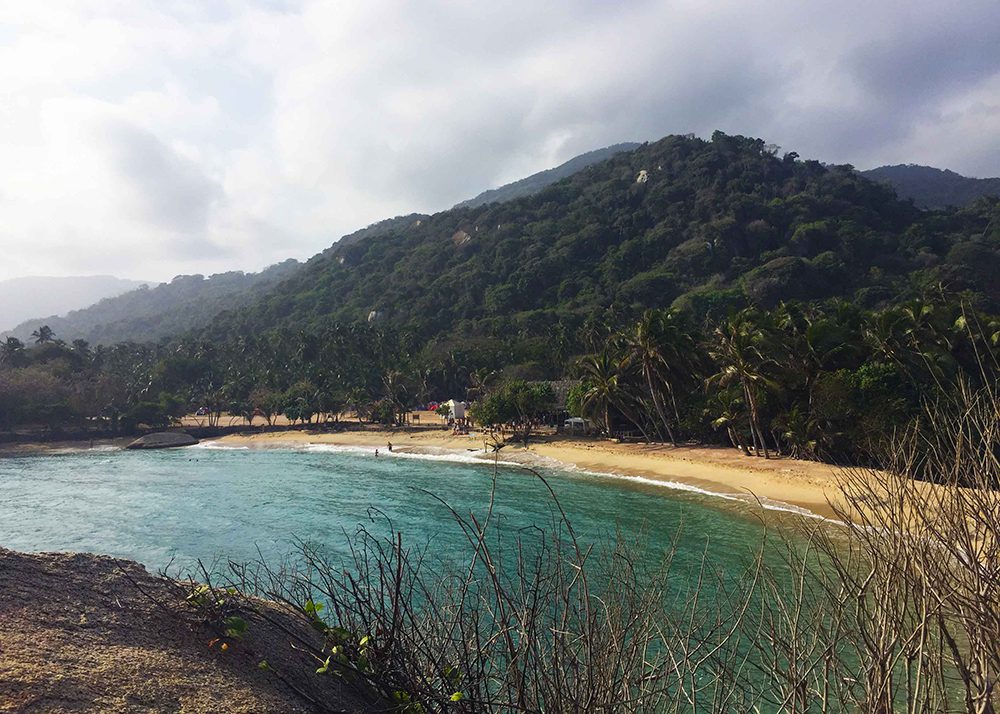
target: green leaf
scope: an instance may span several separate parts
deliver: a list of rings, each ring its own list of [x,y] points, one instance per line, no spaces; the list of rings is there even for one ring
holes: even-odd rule
[[[321,603],[316,603],[310,599],[305,602],[304,608],[305,612],[309,615],[313,617],[318,617],[319,613],[324,609],[324,605]]]
[[[229,616],[223,622],[225,636],[236,638],[241,638],[248,630],[248,624],[244,619],[238,616]]]
[[[451,695],[450,700],[453,702],[458,702],[464,699],[464,695],[461,691],[456,691]]]

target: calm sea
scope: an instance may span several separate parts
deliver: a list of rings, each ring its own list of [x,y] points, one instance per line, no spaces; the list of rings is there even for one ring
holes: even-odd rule
[[[462,552],[462,535],[441,500],[460,513],[484,513],[489,500],[494,467],[465,454],[374,454],[370,449],[324,446],[290,449],[232,449],[207,444],[185,449],[142,452],[102,449],[40,455],[0,457],[0,546],[23,551],[85,551],[135,559],[154,571],[167,565],[190,567],[197,561],[252,560],[260,554],[273,561],[293,553],[296,540],[307,541],[334,558],[347,554],[347,537],[361,525],[386,531],[388,521],[413,545],[427,545],[445,557]],[[596,544],[621,532],[632,538],[643,532],[642,545],[652,556],[678,542],[677,567],[695,569],[707,552],[716,566],[739,569],[764,533],[759,507],[633,480],[544,467],[541,472],[549,482],[582,542]],[[499,465],[495,505],[503,530],[551,524],[554,506],[543,483],[516,465]]]

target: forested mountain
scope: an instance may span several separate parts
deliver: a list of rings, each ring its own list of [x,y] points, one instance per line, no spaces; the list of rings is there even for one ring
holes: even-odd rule
[[[88,307],[70,312],[64,316],[53,316],[25,321],[6,334],[27,341],[40,326],[47,325],[58,339],[68,341],[83,339],[94,344],[108,344],[124,341],[154,341],[204,327],[219,312],[245,304],[283,279],[290,277],[301,266],[296,260],[287,260],[258,273],[228,272],[205,277],[201,275],[176,276],[172,281],[151,288],[145,285],[115,297],[106,298]]]
[[[605,160],[617,154],[639,148],[640,144],[632,142],[625,142],[584,153],[558,166],[532,175],[497,188],[485,191],[473,198],[457,204],[454,208],[474,208],[493,203],[500,203],[533,195],[546,187],[587,167]]]
[[[982,179],[966,177],[952,171],[912,164],[902,164],[891,166],[884,166],[861,172],[866,177],[892,186],[900,198],[913,200],[918,207],[928,209],[938,209],[950,207],[962,207],[981,197],[987,196],[996,197],[1000,196],[1000,178],[986,178]]]
[[[247,307],[219,316],[207,332],[236,335],[279,327],[318,330],[334,322],[371,322],[443,343],[484,338],[517,343],[519,353],[505,359],[519,361],[551,359],[553,350],[572,350],[579,327],[588,319],[629,318],[648,308],[676,306],[700,317],[751,304],[767,308],[785,300],[816,301],[841,297],[868,308],[916,296],[941,283],[954,291],[971,290],[983,309],[1000,309],[1000,219],[989,223],[999,204],[987,199],[961,211],[925,213],[896,198],[890,188],[870,181],[848,167],[826,166],[791,155],[773,156],[761,140],[715,133],[710,141],[675,135],[588,167],[530,197],[473,208],[458,208],[394,226],[376,239],[334,245],[274,290]]]
[[[223,413],[305,420],[349,410],[370,421],[400,425],[413,405],[458,395],[476,403],[475,419],[482,424],[527,423],[561,409],[589,418],[605,432],[657,441],[729,442],[749,455],[787,454],[867,464],[895,435],[922,428],[917,417],[926,401],[997,384],[1000,355],[1000,200],[983,198],[962,209],[923,211],[852,169],[777,154],[764,141],[716,132],[709,141],[677,136],[614,155],[528,197],[425,216],[403,216],[368,228],[297,267],[294,263],[271,268],[272,282],[243,274],[182,278],[143,294],[153,317],[137,318],[136,300],[117,302],[131,311],[95,333],[139,341],[200,321],[202,328],[156,345],[125,343],[93,348],[57,322],[24,338],[0,341],[0,426],[106,423],[111,430],[167,425],[171,418],[205,406],[217,424]],[[545,380],[578,380],[559,405]],[[155,292],[179,301],[167,310]]]
[[[366,239],[383,235],[395,230],[404,229],[420,222],[429,216],[415,213],[382,220],[344,236],[323,253],[355,244]]]
[[[96,276],[49,277],[36,276],[16,278],[0,281],[0,332],[9,329],[30,318],[53,314],[61,314],[93,304],[100,300],[127,292],[147,283],[142,281],[128,280],[106,275]]]
[[[626,142],[581,154],[554,168],[545,170],[503,186],[485,191],[475,197],[456,204],[455,208],[472,208],[494,203],[501,203],[535,194],[548,186],[585,168],[622,152],[638,148],[641,144]],[[417,226],[430,216],[424,214],[414,213],[383,220],[344,236],[324,253],[356,244],[364,239],[384,235],[395,230],[402,230]]]

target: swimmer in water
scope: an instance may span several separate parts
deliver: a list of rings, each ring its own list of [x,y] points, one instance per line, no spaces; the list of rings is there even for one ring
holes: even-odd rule
[[[379,455],[379,450],[377,449],[375,449],[375,457],[378,457]]]

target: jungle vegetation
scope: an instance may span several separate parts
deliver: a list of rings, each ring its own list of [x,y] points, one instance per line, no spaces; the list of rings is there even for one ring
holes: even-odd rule
[[[198,328],[153,343],[139,339],[95,347],[42,324],[30,339],[9,338],[0,348],[0,429],[33,424],[55,429],[71,425],[115,430],[166,424],[175,416],[204,406],[216,424],[225,415],[268,422],[278,413],[304,422],[352,410],[363,419],[399,424],[413,405],[452,397],[484,402],[480,413],[518,414],[520,423],[553,415],[558,404],[534,401],[530,411],[513,403],[533,382],[579,379],[566,404],[569,413],[589,416],[604,432],[650,441],[731,443],[748,454],[770,456],[772,452],[846,463],[869,462],[877,446],[913,420],[924,402],[963,383],[989,384],[996,374],[1000,294],[1000,202],[985,198],[964,209],[924,212],[849,168],[781,155],[761,140],[715,133],[710,141],[677,136],[614,155],[524,199],[391,220],[321,253],[283,280]]]

